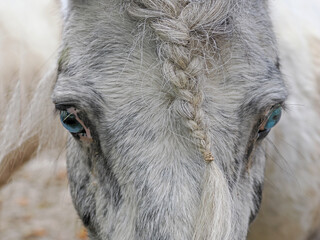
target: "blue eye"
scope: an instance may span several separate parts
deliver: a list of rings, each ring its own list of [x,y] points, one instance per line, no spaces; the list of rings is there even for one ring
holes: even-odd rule
[[[264,127],[266,129],[270,129],[276,125],[279,121],[281,117],[281,107],[277,107],[279,108],[274,109],[271,113]]]
[[[68,112],[63,110],[64,111],[60,111],[60,119],[61,121],[63,126],[71,133],[79,133],[83,131],[84,129],[82,125],[78,122],[74,114]]]
[[[282,111],[281,107],[277,107],[270,113],[267,119],[262,126],[260,126],[258,134],[258,140],[260,140],[267,136],[271,129],[273,127],[278,123],[281,117],[281,113]]]

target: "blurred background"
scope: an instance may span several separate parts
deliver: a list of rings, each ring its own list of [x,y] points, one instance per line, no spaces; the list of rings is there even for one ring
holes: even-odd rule
[[[56,240],[87,239],[86,233],[73,208],[68,188],[64,152],[56,152],[53,150],[40,153],[36,158],[24,165],[0,191],[0,240],[13,240],[52,239]],[[4,115],[12,97],[18,91],[20,100],[17,112],[23,117],[35,91],[37,84],[50,67],[55,62],[59,47],[61,32],[61,21],[60,2],[56,0],[0,0],[0,110],[0,131],[6,119]],[[32,152],[31,159],[36,154]]]

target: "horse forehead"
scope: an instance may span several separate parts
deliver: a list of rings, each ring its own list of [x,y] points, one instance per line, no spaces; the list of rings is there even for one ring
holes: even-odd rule
[[[89,87],[90,78],[96,80],[92,87],[106,90],[108,86],[114,89],[115,86],[134,84],[138,87],[154,85],[161,92],[166,85],[162,81],[160,67],[157,62],[157,55],[152,38],[145,32],[138,33],[137,24],[133,21],[124,17],[123,12],[115,12],[115,7],[104,5],[100,0],[100,4],[79,4],[72,9],[71,17],[67,20],[66,29],[64,33],[64,42],[69,52],[68,67],[74,69],[75,74],[64,79],[77,79],[77,84],[73,84],[72,81],[65,81],[66,85],[71,84],[83,87]],[[238,90],[237,95],[245,95],[248,90],[247,84],[256,89],[261,86],[261,91],[268,86],[263,84],[264,80],[281,82],[272,69],[275,67],[276,51],[274,47],[274,39],[271,30],[267,27],[268,19],[264,16],[266,24],[256,27],[248,24],[249,19],[256,16],[241,15],[235,23],[236,33],[231,36],[216,40],[222,46],[218,46],[217,53],[222,60],[219,64],[224,66],[223,74],[217,74],[212,70],[213,80],[219,79],[227,87],[235,87],[244,88],[243,92]],[[266,76],[269,69],[273,76]],[[210,85],[217,88],[217,82]],[[243,77],[238,82],[239,74]],[[221,43],[225,41],[230,44]],[[259,78],[254,78],[259,74]],[[231,79],[228,84],[227,79]]]

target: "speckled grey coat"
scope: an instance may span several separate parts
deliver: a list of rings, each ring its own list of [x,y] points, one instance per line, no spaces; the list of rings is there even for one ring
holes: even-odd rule
[[[94,240],[110,239],[117,240],[184,240],[188,239],[241,240],[246,238],[249,224],[254,218],[260,206],[265,158],[263,139],[258,139],[259,128],[273,107],[284,103],[287,93],[281,77],[279,61],[266,0],[225,1],[219,0],[202,1],[150,0],[133,1],[105,0],[72,0],[67,5],[58,77],[52,96],[58,110],[75,109],[79,118],[90,132],[90,141],[75,135],[70,137],[68,143],[68,171],[71,193],[78,214],[89,231],[90,238]],[[211,163],[204,160],[209,152],[215,157]]]

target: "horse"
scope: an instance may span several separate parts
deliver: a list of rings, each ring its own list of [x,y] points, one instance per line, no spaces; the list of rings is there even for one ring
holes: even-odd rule
[[[272,141],[281,146],[278,134],[286,130],[283,121],[279,124],[281,128],[271,129],[278,121],[283,110],[289,108],[285,103],[287,96],[287,88],[283,81],[283,72],[292,68],[283,52],[278,51],[269,13],[267,1],[254,2],[249,0],[239,2],[216,0],[205,1],[147,0],[117,1],[82,1],[70,0],[64,4],[64,20],[63,41],[57,66],[40,82],[28,113],[20,125],[24,133],[20,138],[19,146],[34,142],[45,147],[50,143],[63,145],[66,137],[61,131],[49,105],[51,93],[55,107],[63,126],[70,132],[67,147],[68,174],[74,206],[93,239],[246,239],[249,225],[255,219],[261,203],[266,157],[278,159],[279,155],[265,138],[270,133]],[[285,215],[289,210],[274,204],[274,189],[266,184],[265,201],[262,205],[262,221],[258,218],[249,234],[251,238],[287,239],[283,229],[278,236],[272,218],[275,210],[281,210],[282,220],[277,222],[286,230]],[[273,162],[268,160],[267,175],[276,180],[283,176],[282,169],[274,170]],[[318,226],[315,221],[312,232],[304,236],[316,239]],[[10,144],[7,159],[17,153]],[[285,191],[280,186],[276,191]],[[318,198],[314,196],[315,207]],[[315,146],[319,143],[315,136]]]
[[[265,156],[263,140],[280,118],[288,94],[282,78],[275,39],[266,1],[184,1],[168,0],[94,1],[69,1],[66,10],[61,51],[58,63],[58,76],[53,89],[52,100],[63,125],[70,133],[67,150],[67,165],[70,188],[75,208],[87,229],[92,239],[246,239],[249,224],[257,214],[261,199]]]

